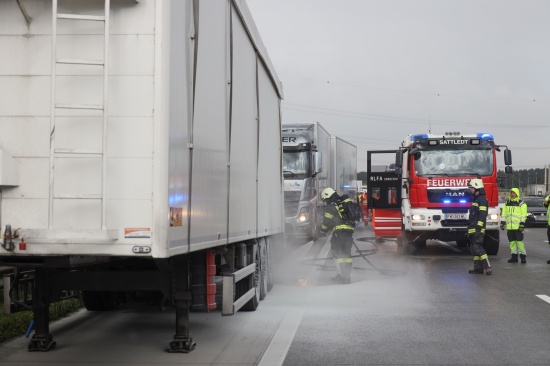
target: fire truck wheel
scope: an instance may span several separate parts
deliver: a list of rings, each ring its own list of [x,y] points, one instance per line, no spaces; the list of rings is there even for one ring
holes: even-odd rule
[[[499,250],[499,236],[500,234],[498,230],[490,230],[488,231],[487,231],[484,237],[484,241],[483,245],[488,255],[497,255]]]
[[[425,249],[427,244],[426,240],[421,240],[414,242],[414,247],[415,245],[416,249]]]
[[[397,236],[396,241],[398,247],[402,247],[403,245],[403,237],[398,237]]]

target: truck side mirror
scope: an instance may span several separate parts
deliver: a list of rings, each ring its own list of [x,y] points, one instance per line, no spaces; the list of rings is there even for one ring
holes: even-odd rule
[[[510,166],[506,166],[505,169],[505,173],[508,174],[512,174],[513,172],[513,168]]]
[[[322,153],[318,151],[314,153],[315,161],[315,173],[317,174],[322,172]]]
[[[511,165],[512,163],[512,157],[511,150],[507,149],[505,150],[504,151],[504,157],[505,165]]]
[[[402,150],[398,150],[396,153],[395,162],[396,167],[398,168],[402,167],[403,157],[403,152]]]

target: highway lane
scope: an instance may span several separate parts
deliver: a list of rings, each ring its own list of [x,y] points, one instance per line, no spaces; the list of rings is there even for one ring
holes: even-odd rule
[[[429,241],[426,250],[416,255],[404,255],[392,240],[373,245],[371,228],[360,226],[355,234],[356,244],[362,250],[379,249],[376,254],[355,258],[351,285],[335,285],[329,280],[334,274],[334,266],[328,256],[328,243],[324,237],[315,243],[290,243],[279,259],[276,274],[276,286],[255,312],[241,312],[231,317],[223,317],[217,312],[191,314],[191,334],[197,342],[197,349],[189,354],[170,354],[165,351],[173,334],[173,309],[163,311],[147,306],[104,313],[91,313],[83,311],[51,327],[59,348],[50,353],[27,353],[25,339],[19,339],[0,346],[0,360],[3,365],[35,365],[46,364],[67,365],[168,365],[172,364],[219,365],[350,365],[478,364],[550,365],[550,352],[546,342],[550,335],[550,304],[536,295],[550,296],[550,265],[545,263],[550,257],[550,247],[546,241],[546,230],[542,228],[526,228],[527,264],[508,264],[509,252],[506,239],[502,240],[499,254],[491,258],[495,274],[491,276],[467,274],[473,263],[467,248],[457,248],[452,244]]]

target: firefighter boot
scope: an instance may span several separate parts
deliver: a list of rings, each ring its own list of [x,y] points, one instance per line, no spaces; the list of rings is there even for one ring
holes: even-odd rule
[[[341,265],[343,279],[341,283],[348,284],[351,282],[351,277],[352,263],[343,263]]]
[[[517,263],[518,261],[518,254],[512,254],[510,260],[509,258],[508,263]]]
[[[469,270],[469,274],[481,274],[485,273],[483,271],[482,262],[479,260],[474,260],[474,268],[473,270]]]
[[[520,254],[521,262],[522,263],[526,263],[526,255],[524,254]]]
[[[344,281],[344,277],[340,274],[337,274],[337,275],[331,278],[331,281],[339,283],[342,283]]]
[[[330,279],[334,282],[342,282],[343,278],[344,278],[342,274],[342,265],[338,259],[334,257],[333,258],[335,265],[337,274],[333,277]]]
[[[486,258],[481,261],[482,263],[482,267],[485,271],[486,276],[487,275],[491,275],[493,274],[491,266],[489,261],[488,258]]]

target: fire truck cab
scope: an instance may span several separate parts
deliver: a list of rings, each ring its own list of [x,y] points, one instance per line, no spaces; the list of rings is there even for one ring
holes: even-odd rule
[[[500,212],[498,208],[497,153],[504,146],[505,173],[512,173],[512,162],[511,151],[505,146],[495,144],[493,135],[485,133],[467,134],[453,132],[442,135],[428,134],[409,134],[398,150],[368,151],[367,163],[369,205],[372,209],[372,224],[376,237],[397,237],[398,246],[409,245],[419,250],[426,246],[426,240],[456,241],[458,247],[468,246],[467,232],[468,214],[472,199],[467,183],[470,179],[479,178],[483,180],[486,194],[489,204],[484,246],[488,254],[493,255],[498,254]],[[378,154],[393,154],[396,163],[389,164],[384,171],[372,171],[372,156]]]

